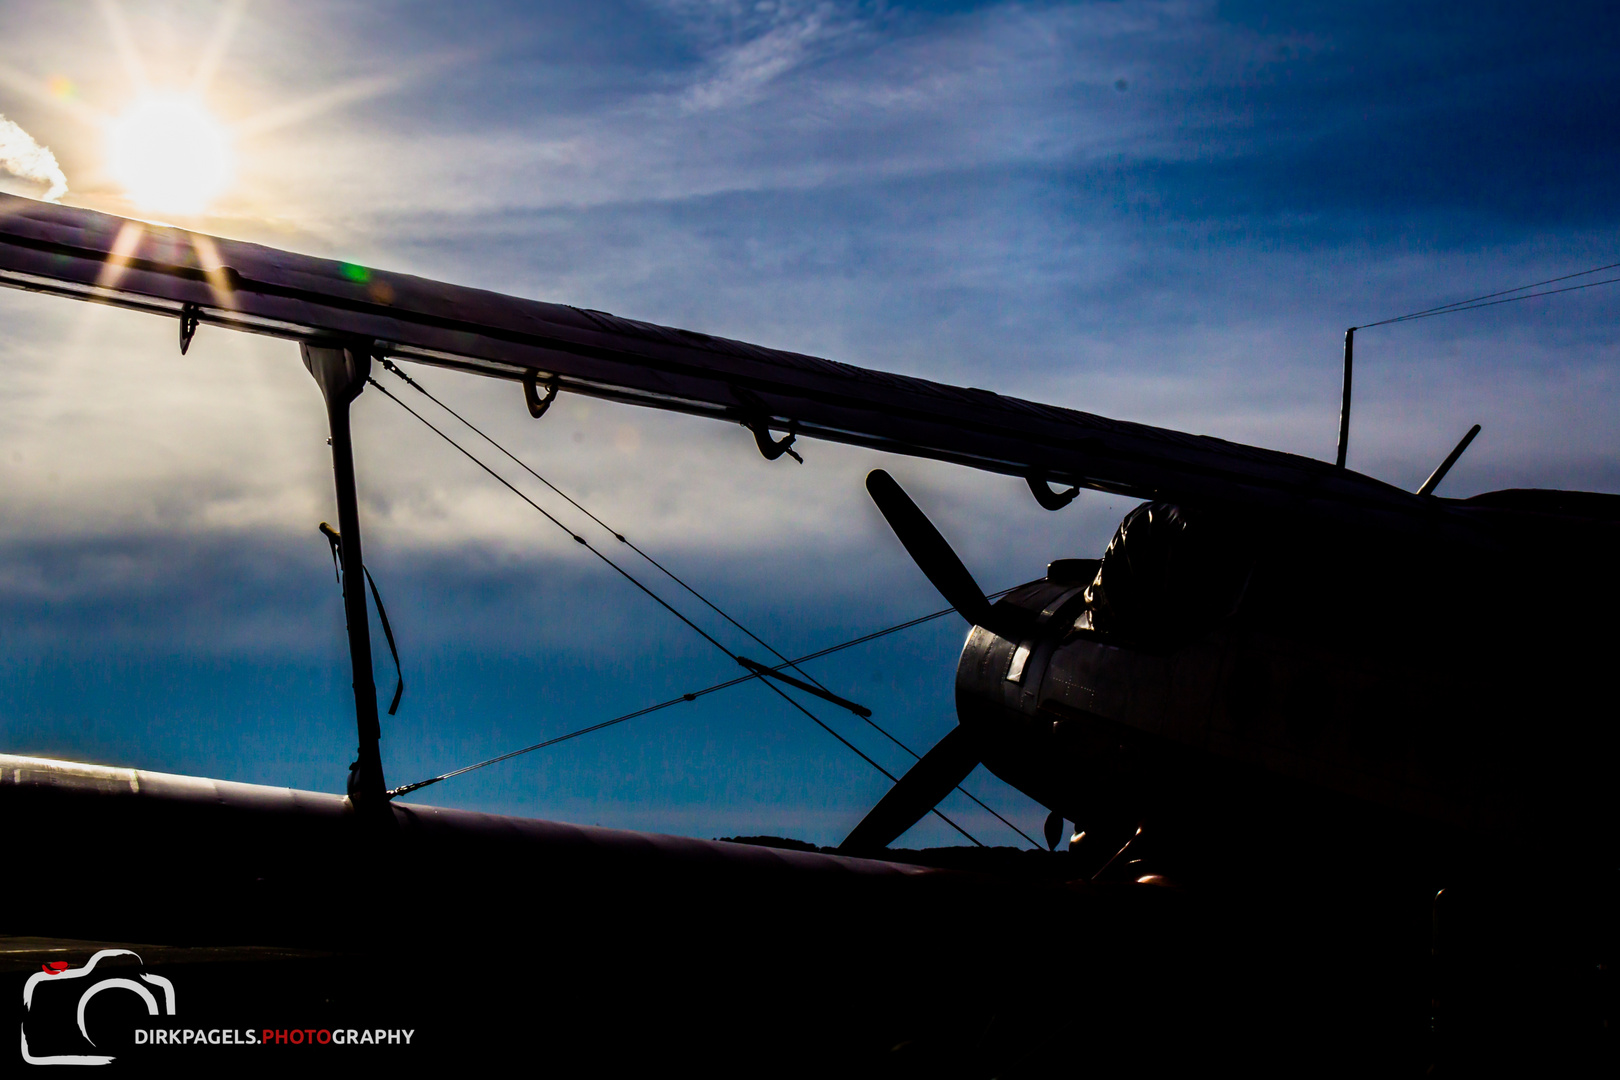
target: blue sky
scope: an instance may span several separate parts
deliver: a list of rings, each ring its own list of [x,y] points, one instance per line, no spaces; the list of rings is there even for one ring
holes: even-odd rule
[[[151,86],[196,86],[235,135],[235,180],[207,212],[183,225],[1323,457],[1332,455],[1343,327],[1614,261],[1620,24],[1601,5],[891,4],[795,3],[24,3],[0,8],[0,110],[58,156],[75,205],[139,214],[109,175],[100,125]],[[333,515],[320,399],[291,346],[204,331],[181,359],[170,323],[9,292],[0,298],[0,748],[337,791],[352,744],[339,600],[316,523]],[[865,499],[861,475],[883,465],[906,483],[990,589],[1036,577],[1051,557],[1098,554],[1128,502],[1093,494],[1049,515],[1015,481],[812,442],[803,465],[762,461],[741,429],[568,398],[536,425],[512,388],[429,371],[422,379],[784,651],[805,652],[940,606]],[[728,677],[726,662],[371,393],[356,410],[368,555],[400,636],[409,691],[383,742],[390,780],[403,783]],[[1620,491],[1620,292],[1614,286],[1362,333],[1351,466],[1414,488],[1472,422],[1485,430],[1442,489],[1457,496],[1513,485]],[[698,835],[773,832],[834,843],[885,790],[887,781],[755,686],[722,694],[435,787],[430,802]],[[816,673],[921,750],[952,725],[951,677],[965,627],[953,618],[822,663]],[[1033,833],[1045,813],[980,770],[969,784]],[[906,762],[848,716],[816,709],[895,772]],[[1010,834],[950,803],[985,841]],[[906,843],[949,842],[944,826],[924,822]]]

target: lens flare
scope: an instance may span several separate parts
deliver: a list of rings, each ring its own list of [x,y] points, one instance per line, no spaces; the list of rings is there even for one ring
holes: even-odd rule
[[[197,97],[175,93],[150,93],[140,98],[123,114],[109,124],[107,148],[110,171],[136,205],[145,210],[182,214],[201,213],[224,189],[231,177],[231,148],[228,133]]]

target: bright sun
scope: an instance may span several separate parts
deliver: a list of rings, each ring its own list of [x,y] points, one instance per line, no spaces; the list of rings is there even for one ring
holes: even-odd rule
[[[144,95],[107,127],[110,172],[140,208],[160,212],[191,215],[203,211],[223,190],[231,175],[231,148],[228,133],[197,98],[187,94],[154,92]]]

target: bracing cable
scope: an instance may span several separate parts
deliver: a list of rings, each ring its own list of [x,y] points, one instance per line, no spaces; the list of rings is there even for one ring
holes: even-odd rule
[[[496,440],[429,391],[416,379],[385,357],[381,361],[383,367],[427,398],[584,515],[738,630],[784,663],[790,663],[785,656],[624,535],[559,488]],[[824,687],[808,673],[801,670],[800,674],[825,691]]]
[[[530,745],[414,783],[393,789],[387,794],[397,797],[457,776],[589,734],[751,681],[754,676],[746,675],[719,683]],[[795,659],[781,667],[799,665],[956,613],[954,608],[947,608],[861,636]],[[1005,817],[959,786],[957,790],[1018,834],[1039,851],[1040,845]],[[915,758],[920,756],[897,740],[893,741]],[[1006,589],[990,594],[992,600],[1012,590]]]
[[[451,416],[580,512],[729,623],[782,662],[771,669],[778,672],[784,667],[790,667],[818,688],[810,692],[849,707],[799,664],[826,653],[792,661],[615,528],[604,521],[467,418],[444,402],[387,357],[380,357],[382,366]],[[870,710],[850,709],[864,722],[912,758],[920,761],[920,755],[871,718]],[[1038,850],[1039,845],[1023,831],[959,784],[955,789],[1010,828]],[[949,612],[945,610],[917,621],[926,621]],[[993,595],[991,599],[1004,595],[1004,591]]]
[[[741,666],[747,667],[739,657],[630,573],[518,489],[483,461],[384,387],[373,377],[368,376],[367,382],[377,389],[560,529],[567,533],[572,539],[699,635],[713,647]],[[746,678],[757,678],[790,705],[894,783],[899,779],[811,712],[773,682],[752,671]],[[936,807],[931,811],[976,846],[985,846]],[[390,795],[403,793],[399,788]]]

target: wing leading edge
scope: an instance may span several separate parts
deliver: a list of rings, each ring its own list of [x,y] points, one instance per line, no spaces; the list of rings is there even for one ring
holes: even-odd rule
[[[1434,517],[1434,503],[1362,475],[1314,459],[1100,416],[619,317],[608,313],[516,297],[0,194],[0,284],[290,339],[372,339],[382,355],[516,381],[532,373],[568,392],[741,423],[762,436],[773,430],[950,462],[988,471],[1132,496],[1323,512],[1406,525]]]

